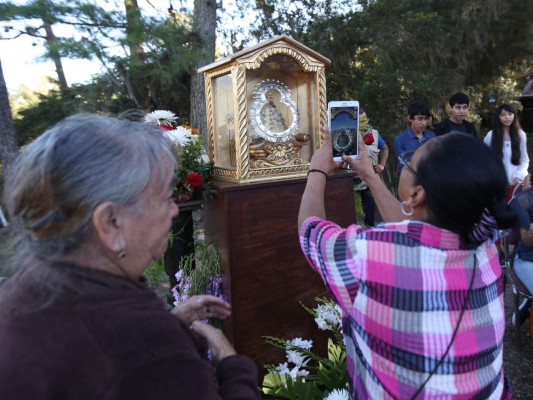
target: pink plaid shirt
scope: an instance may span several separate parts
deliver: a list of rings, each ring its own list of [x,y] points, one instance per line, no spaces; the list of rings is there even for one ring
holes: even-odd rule
[[[352,396],[361,399],[411,399],[446,351],[457,323],[465,300],[469,296],[464,314],[451,349],[417,398],[448,399],[490,399],[511,398],[511,391],[502,369],[503,356],[502,351],[505,323],[504,319],[502,274],[495,246],[487,242],[474,249],[461,247],[459,236],[426,223],[411,221],[383,224],[375,228],[363,228],[354,224],[345,230],[331,222],[312,217],[305,221],[300,232],[300,243],[308,262],[321,276],[332,295],[344,311],[344,333]],[[474,257],[477,261],[472,291],[468,296],[468,291],[474,267]]]

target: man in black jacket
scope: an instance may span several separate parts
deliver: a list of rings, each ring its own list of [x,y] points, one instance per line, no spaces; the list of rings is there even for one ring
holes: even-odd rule
[[[474,125],[471,123],[465,120],[469,112],[469,99],[467,95],[461,92],[459,92],[452,95],[449,100],[449,104],[451,108],[451,116],[438,124],[434,130],[437,136],[443,135],[452,131],[458,131],[478,137],[478,134]]]

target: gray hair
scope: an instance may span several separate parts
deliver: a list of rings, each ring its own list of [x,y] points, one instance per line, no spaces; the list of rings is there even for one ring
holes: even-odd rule
[[[22,246],[36,254],[44,256],[75,251],[86,241],[93,227],[91,218],[96,207],[104,202],[109,201],[124,207],[137,205],[141,195],[154,179],[166,180],[174,170],[168,172],[167,158],[175,159],[172,145],[156,125],[129,121],[89,114],[80,114],[68,118],[57,124],[24,148],[17,158],[12,169],[10,192],[8,196],[12,217],[21,220],[24,240],[30,247]]]

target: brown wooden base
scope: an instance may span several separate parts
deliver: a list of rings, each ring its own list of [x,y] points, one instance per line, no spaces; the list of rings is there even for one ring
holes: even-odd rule
[[[288,339],[298,337],[315,340],[314,349],[325,355],[327,334],[318,329],[313,319],[298,303],[302,302],[309,306],[315,306],[314,297],[328,295],[323,282],[307,263],[300,249],[297,228],[297,218],[301,199],[307,179],[298,179],[250,184],[238,184],[221,181],[214,181],[217,192],[215,198],[206,201],[204,219],[206,240],[215,244],[219,252],[222,270],[225,276],[225,289],[232,306],[232,316],[225,326],[225,332],[234,345],[238,353],[248,355],[256,362],[259,372],[260,384],[265,373],[263,366],[267,364],[276,364],[286,361],[284,352],[265,343],[263,336],[272,336]],[[353,187],[353,173],[341,172],[328,178],[326,193],[326,204],[327,218],[344,226],[355,223],[355,209]]]

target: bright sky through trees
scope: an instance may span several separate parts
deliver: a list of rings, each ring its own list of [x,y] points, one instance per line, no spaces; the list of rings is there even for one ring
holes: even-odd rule
[[[26,37],[21,37],[14,40],[6,41],[4,40],[0,41],[0,58],[8,91],[12,93],[20,88],[22,84],[33,90],[38,89],[45,81],[47,76],[57,79],[54,63],[50,61],[43,62],[36,59],[42,52],[42,45],[32,46],[33,39]],[[91,75],[98,72],[101,69],[97,63],[85,60],[75,60],[63,59],[63,64],[68,84],[85,82]]]
[[[53,61],[42,61],[38,57],[44,53],[44,41],[24,35],[12,40],[0,40],[0,57],[8,91],[13,94],[21,85],[25,85],[33,91],[43,85],[47,77],[57,78]],[[101,70],[101,66],[96,62],[85,60],[75,60],[64,58],[62,60],[66,77],[68,84],[85,82],[94,74]],[[193,0],[138,0],[139,6],[145,15],[153,15],[158,13],[167,14],[170,3],[178,11],[193,11]],[[0,38],[13,36],[3,30],[6,25],[24,27],[24,23],[4,22],[0,24]],[[123,1],[111,1],[97,0],[97,3],[103,4],[106,9],[110,7],[123,8]],[[56,36],[69,36],[69,28],[54,24],[53,28]],[[13,3],[24,5],[27,2],[14,0]],[[232,5],[232,1],[225,2]]]

